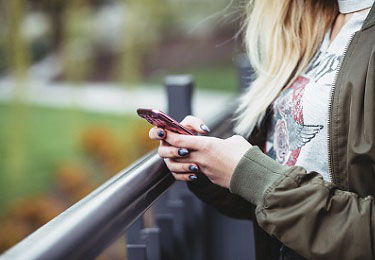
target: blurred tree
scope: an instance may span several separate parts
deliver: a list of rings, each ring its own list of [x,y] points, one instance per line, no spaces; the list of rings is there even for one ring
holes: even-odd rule
[[[124,7],[125,25],[123,35],[123,52],[117,72],[120,79],[124,82],[136,83],[140,81],[141,77],[141,60],[145,53],[149,52],[157,44],[161,37],[161,32],[163,28],[163,24],[166,20],[170,11],[170,5],[164,0],[122,0]]]
[[[27,83],[27,73],[26,73],[29,60],[26,43],[22,33],[22,22],[25,10],[25,1],[21,0],[14,0],[9,3],[9,6],[5,6],[6,21],[7,27],[6,33],[7,37],[6,47],[7,61],[9,61],[10,72],[13,77],[13,82],[14,86],[13,91],[13,100],[10,121],[6,126],[8,129],[9,138],[8,149],[8,167],[5,167],[9,183],[9,185],[15,185],[25,170],[26,153],[25,144],[26,144],[25,135],[26,130],[25,126],[27,107],[24,101]]]

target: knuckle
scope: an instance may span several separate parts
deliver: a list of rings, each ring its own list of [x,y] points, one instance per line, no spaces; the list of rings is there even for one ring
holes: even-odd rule
[[[171,172],[174,178],[179,181],[185,181],[187,180],[185,175],[176,173],[177,172]]]
[[[182,142],[181,138],[177,137],[174,137],[173,140],[174,145],[178,147],[180,147],[182,143]]]
[[[176,173],[180,173],[184,171],[184,170],[180,163],[177,163],[171,160],[169,160],[169,164],[167,165],[169,170],[172,172]]]
[[[171,152],[171,148],[167,147],[159,147],[159,155],[165,158],[169,158],[174,157],[173,154],[173,152]]]
[[[169,163],[168,167],[170,171],[175,172],[177,172],[177,168],[174,163]]]
[[[158,155],[161,157],[163,157],[163,149],[160,145],[157,150]]]
[[[183,176],[178,176],[176,179],[179,181],[186,181],[186,178]]]
[[[195,120],[195,117],[191,115],[187,115],[184,119],[184,120],[189,121],[191,121]]]
[[[163,147],[169,147],[169,146],[164,140],[160,140],[160,145],[158,146]]]
[[[231,137],[229,138],[231,139],[238,142],[238,141],[242,141],[244,138],[242,136],[238,135],[234,135]]]
[[[181,123],[182,124],[188,126],[193,126],[195,122],[196,123],[197,123],[201,121],[200,119],[194,116],[190,115],[188,115],[188,117],[187,115]]]
[[[202,160],[199,164],[199,167],[202,169],[206,169],[208,165],[207,164],[206,162]]]
[[[242,136],[238,135],[234,135],[234,139],[235,138],[238,140],[243,140],[244,138]]]
[[[202,150],[205,152],[209,152],[212,148],[212,142],[211,142],[207,140],[207,141],[202,142]]]
[[[169,168],[170,160],[168,159],[164,159],[164,161],[168,168]]]
[[[196,164],[199,165],[200,170],[201,169],[206,168],[207,164],[203,158],[197,158],[195,161]]]
[[[184,117],[184,118],[180,123],[183,125],[185,125],[189,123],[190,121],[190,119],[191,115],[188,115]]]
[[[179,180],[180,178],[180,176],[176,173],[172,171],[171,172],[171,173],[176,180]]]

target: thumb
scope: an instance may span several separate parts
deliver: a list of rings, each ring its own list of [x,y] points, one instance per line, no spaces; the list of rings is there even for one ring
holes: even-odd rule
[[[211,131],[210,130],[206,124],[199,118],[194,116],[188,115],[190,116],[185,117],[183,121],[181,121],[181,124],[186,127],[195,131],[196,132],[203,134],[207,134]]]

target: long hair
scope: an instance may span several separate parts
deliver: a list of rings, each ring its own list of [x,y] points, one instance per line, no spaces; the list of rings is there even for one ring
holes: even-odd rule
[[[240,97],[236,120],[235,132],[247,137],[256,125],[260,125],[264,117],[267,108],[279,94],[282,89],[295,81],[299,74],[303,72],[316,52],[326,32],[338,13],[337,0],[250,0],[247,9],[247,18],[244,23],[244,39],[248,55],[256,76],[249,89]]]

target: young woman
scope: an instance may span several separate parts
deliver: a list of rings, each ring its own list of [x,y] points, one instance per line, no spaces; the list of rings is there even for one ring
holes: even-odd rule
[[[156,128],[151,129],[150,138],[162,140],[158,151],[177,180],[188,181],[190,189],[202,199],[230,216],[253,219],[255,223],[256,254],[258,259],[298,259],[304,257],[310,259],[375,259],[375,115],[375,13],[374,0],[254,0],[249,3],[245,40],[250,60],[256,71],[256,77],[248,91],[241,97],[235,131],[239,134],[224,140],[205,136],[186,136]],[[189,116],[182,123],[196,132],[207,133],[208,129],[200,119]]]

